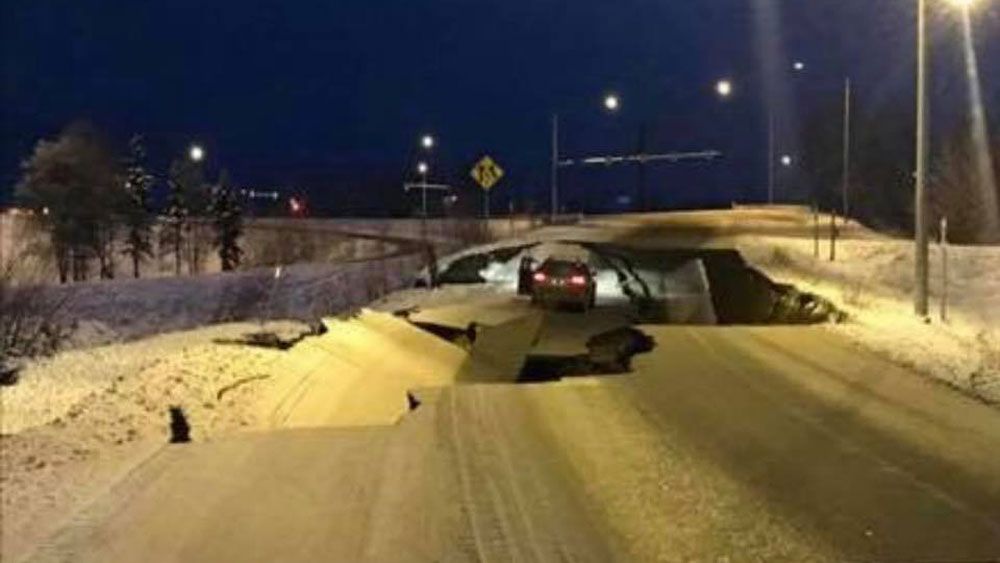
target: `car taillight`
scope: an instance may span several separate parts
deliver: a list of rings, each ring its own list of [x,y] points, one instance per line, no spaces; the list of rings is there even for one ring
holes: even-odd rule
[[[536,272],[533,276],[533,280],[536,282],[542,283],[546,281],[547,277],[543,272]]]
[[[586,285],[587,281],[585,276],[581,275],[575,275],[570,277],[569,281],[570,285],[575,285],[579,286]]]

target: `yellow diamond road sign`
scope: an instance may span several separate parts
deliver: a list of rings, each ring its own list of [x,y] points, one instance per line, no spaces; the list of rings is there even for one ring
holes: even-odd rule
[[[484,156],[473,168],[471,172],[472,177],[484,190],[488,191],[499,182],[504,175],[503,169],[489,156]]]

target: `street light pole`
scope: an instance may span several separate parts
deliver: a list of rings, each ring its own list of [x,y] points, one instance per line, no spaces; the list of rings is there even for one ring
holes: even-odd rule
[[[843,168],[842,191],[842,213],[843,221],[847,223],[850,209],[849,202],[849,189],[851,157],[850,153],[851,145],[851,121],[852,85],[850,77],[845,79],[844,101],[843,134]]]
[[[916,143],[915,208],[915,274],[916,278],[915,311],[918,316],[926,318],[929,311],[928,246],[929,242],[926,212],[926,179],[928,159],[928,138],[927,62],[928,41],[927,32],[927,0],[918,0],[918,45]]]
[[[768,204],[773,205],[775,201],[775,171],[776,151],[775,114],[772,100],[768,105],[768,166],[767,170],[768,178]]]
[[[552,119],[552,144],[551,167],[551,222],[555,223],[558,213],[558,189],[559,145],[559,119],[557,114],[553,114]]]
[[[421,178],[420,189],[421,187],[421,216],[425,221],[427,217],[427,189],[428,191],[427,177],[429,170],[429,165],[423,161],[418,164],[417,170]]]
[[[428,217],[427,202],[427,176],[426,172],[422,174],[421,182],[422,180],[422,215],[425,219]]]
[[[637,197],[636,206],[640,212],[647,212],[649,206],[646,182],[646,163],[644,158],[647,148],[647,130],[645,122],[640,122],[638,133],[637,153],[640,157],[638,169],[637,188]]]

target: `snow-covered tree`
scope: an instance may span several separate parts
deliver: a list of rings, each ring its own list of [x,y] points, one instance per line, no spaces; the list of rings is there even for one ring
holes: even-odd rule
[[[212,199],[210,208],[215,234],[215,243],[218,250],[223,272],[237,268],[242,258],[242,251],[238,244],[243,228],[242,208],[232,187],[227,170],[223,170],[217,183],[212,192]]]
[[[145,169],[146,152],[141,135],[134,135],[129,142],[129,153],[126,164],[125,189],[128,197],[124,211],[124,221],[126,229],[125,245],[123,251],[132,261],[134,278],[140,278],[140,263],[150,256],[152,251],[151,238],[151,229],[153,217],[150,201],[150,190],[154,179]]]

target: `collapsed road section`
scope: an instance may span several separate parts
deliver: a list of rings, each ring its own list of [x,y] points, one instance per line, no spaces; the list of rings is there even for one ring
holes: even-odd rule
[[[562,241],[503,247],[493,246],[480,250],[467,251],[439,265],[440,271],[432,278],[427,271],[418,280],[420,286],[485,286],[499,293],[514,294],[524,292],[522,276],[526,267],[536,266],[553,257],[570,256],[585,263],[593,273],[596,284],[596,304],[607,306],[626,305],[632,307],[644,322],[659,324],[712,324],[729,325],[808,324],[844,321],[844,314],[822,297],[797,290],[794,286],[776,283],[748,265],[738,251],[730,249],[698,248],[642,249],[606,243]]]

